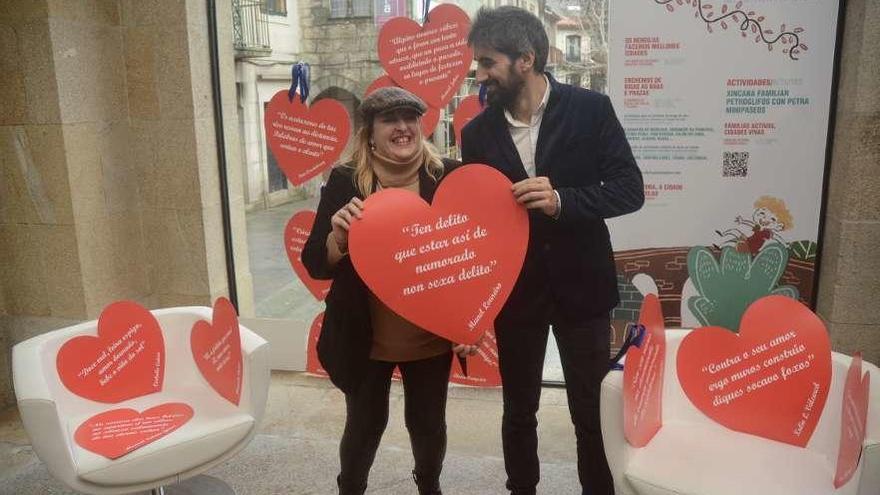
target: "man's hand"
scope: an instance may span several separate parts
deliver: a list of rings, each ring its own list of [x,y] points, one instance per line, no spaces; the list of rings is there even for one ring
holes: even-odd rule
[[[559,209],[558,197],[549,181],[548,177],[536,177],[523,180],[512,185],[512,190],[517,202],[529,209],[538,209],[547,215],[555,218],[558,215]]]

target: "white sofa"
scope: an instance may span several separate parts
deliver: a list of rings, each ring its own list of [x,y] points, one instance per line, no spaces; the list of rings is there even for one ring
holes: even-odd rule
[[[836,490],[833,486],[841,428],[841,407],[844,385],[851,357],[833,352],[831,386],[824,410],[813,436],[805,449],[726,429],[701,413],[686,397],[676,375],[676,353],[687,330],[667,330],[667,344],[662,402],[663,426],[646,447],[632,448],[623,437],[623,371],[611,371],[604,380],[601,391],[601,416],[604,445],[618,495],[814,495],[838,494],[880,495],[880,370],[868,362],[863,363],[863,369],[872,374],[865,447],[858,469],[849,482]]]
[[[241,398],[238,407],[222,398],[200,374],[190,349],[190,333],[194,323],[200,319],[212,321],[212,309],[205,307],[182,307],[151,311],[159,323],[164,336],[166,361],[164,387],[160,392],[113,404],[104,404],[75,396],[60,381],[56,367],[56,356],[59,348],[74,335],[97,335],[97,321],[92,321],[40,335],[15,346],[13,350],[13,367],[14,385],[21,419],[35,452],[53,476],[75,490],[90,494],[118,494],[142,491],[173,484],[201,473],[233,456],[247,445],[255,433],[264,412],[269,384],[268,343],[245,327],[241,327],[243,370]],[[73,441],[73,434],[81,423],[94,415],[111,409],[130,408],[140,411],[168,402],[184,402],[194,408],[194,416],[180,428],[157,440],[114,460],[109,459],[82,448]]]

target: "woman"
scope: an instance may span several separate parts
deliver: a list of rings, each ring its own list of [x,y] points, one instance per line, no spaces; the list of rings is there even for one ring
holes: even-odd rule
[[[420,119],[427,107],[419,98],[400,88],[390,87],[377,90],[364,99],[360,107],[364,125],[357,134],[352,163],[334,168],[322,192],[315,223],[302,254],[302,260],[313,278],[334,279],[328,295],[321,335],[317,347],[319,359],[335,385],[345,393],[347,413],[345,429],[340,444],[341,471],[336,480],[341,494],[362,494],[366,490],[368,475],[388,419],[390,381],[395,366],[400,369],[404,385],[406,427],[409,431],[415,465],[413,476],[420,494],[440,494],[439,479],[446,446],[445,406],[452,353],[473,354],[475,346],[453,345],[448,341],[422,330],[394,313],[371,293],[355,271],[348,255],[348,230],[362,215],[364,198],[381,189],[394,187],[413,191],[430,203],[440,180],[458,163],[441,159],[421,134]]]

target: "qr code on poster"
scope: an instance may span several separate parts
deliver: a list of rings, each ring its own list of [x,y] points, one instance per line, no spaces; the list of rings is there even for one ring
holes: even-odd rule
[[[723,151],[723,158],[722,177],[746,177],[748,173],[749,152],[733,152]]]

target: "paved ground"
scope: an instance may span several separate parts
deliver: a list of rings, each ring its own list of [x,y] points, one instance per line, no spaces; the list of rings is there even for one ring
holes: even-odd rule
[[[336,493],[334,479],[338,469],[338,441],[344,422],[344,404],[342,395],[325,380],[291,372],[273,372],[266,417],[252,443],[235,458],[207,473],[228,482],[239,495],[295,495]],[[448,406],[449,444],[442,482],[445,495],[475,495],[502,494],[505,477],[500,444],[500,390],[452,387]],[[544,389],[539,417],[539,431],[542,480],[538,493],[558,495],[578,493],[574,433],[569,419],[564,389]],[[74,493],[53,480],[32,450],[14,408],[0,413],[0,495],[68,495]],[[403,422],[403,399],[400,384],[394,383],[392,389],[390,423],[381,444],[370,480],[369,494],[412,495],[416,493],[409,474],[412,462],[408,439]]]

